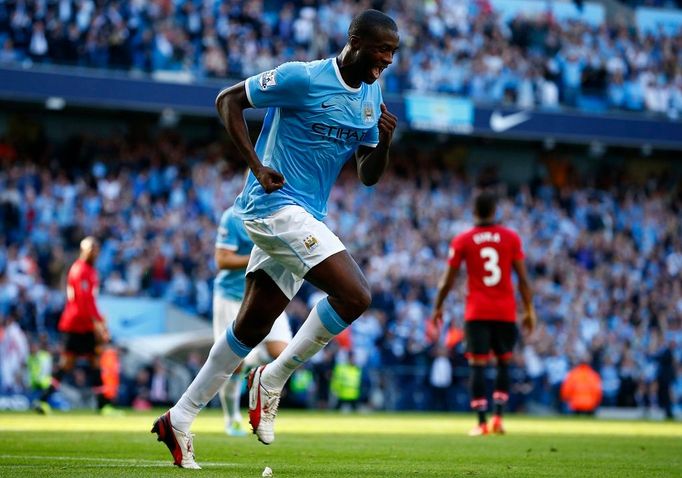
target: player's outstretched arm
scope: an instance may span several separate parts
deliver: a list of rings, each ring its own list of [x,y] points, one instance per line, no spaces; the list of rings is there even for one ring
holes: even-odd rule
[[[358,168],[358,175],[362,183],[367,186],[371,186],[377,183],[388,165],[389,159],[389,149],[395,129],[397,125],[397,117],[388,111],[387,107],[382,102],[381,107],[381,115],[378,122],[379,138],[379,144],[374,148],[363,146],[359,148],[356,155]]]
[[[282,188],[284,184],[284,177],[278,172],[270,168],[263,166],[258,157],[249,136],[248,129],[244,118],[243,111],[251,106],[246,93],[245,83],[243,81],[220,92],[215,103],[218,114],[241,155],[254,175],[266,192],[270,193]]]
[[[522,319],[522,327],[528,334],[532,333],[537,323],[536,313],[533,304],[533,295],[524,262],[521,260],[513,260],[513,266],[518,278],[518,285],[521,295],[524,307],[524,316]]]

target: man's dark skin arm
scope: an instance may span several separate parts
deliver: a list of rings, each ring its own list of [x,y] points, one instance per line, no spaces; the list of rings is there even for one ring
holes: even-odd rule
[[[241,156],[246,161],[248,166],[267,194],[280,189],[284,186],[285,179],[282,174],[271,168],[266,167],[262,164],[255,151],[249,135],[243,113],[245,109],[252,107],[246,94],[245,82],[243,81],[222,91],[217,98],[215,103],[218,114]]]
[[[537,323],[537,316],[532,302],[533,294],[525,265],[522,260],[514,260],[512,264],[518,278],[518,286],[522,299],[524,307],[524,315],[522,318],[522,329],[528,334],[533,332]]]
[[[454,284],[459,270],[459,266],[454,267],[449,264],[439,280],[436,298],[434,304],[431,319],[438,330],[440,330],[443,322],[443,304]]]
[[[379,135],[379,144],[375,147],[360,146],[356,153],[358,176],[362,183],[367,186],[371,186],[377,183],[388,165],[389,159],[389,149],[393,134],[397,124],[397,117],[388,111],[385,105],[381,103],[381,115],[378,123]]]

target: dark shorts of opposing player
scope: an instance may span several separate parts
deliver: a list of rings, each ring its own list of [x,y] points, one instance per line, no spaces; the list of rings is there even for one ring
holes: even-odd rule
[[[489,320],[474,320],[465,322],[466,356],[468,359],[481,360],[487,360],[492,356],[502,360],[509,360],[512,356],[514,347],[518,337],[518,330],[516,324],[512,322]]]
[[[63,333],[64,347],[64,352],[68,354],[77,355],[95,355],[97,345],[95,335],[92,331],[85,333]]]

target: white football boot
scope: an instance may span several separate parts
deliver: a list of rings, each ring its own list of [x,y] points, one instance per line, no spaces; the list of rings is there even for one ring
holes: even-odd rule
[[[247,385],[249,393],[249,421],[252,427],[253,433],[257,435],[258,440],[267,445],[273,442],[275,438],[274,431],[274,421],[277,413],[280,397],[280,392],[268,390],[261,384],[261,375],[266,366],[264,365],[250,371]]]
[[[193,445],[193,435],[176,429],[172,426],[170,416],[170,411],[168,411],[154,422],[151,432],[157,434],[157,441],[161,441],[165,443],[171,453],[175,465],[182,468],[193,469],[202,469],[195,461]]]

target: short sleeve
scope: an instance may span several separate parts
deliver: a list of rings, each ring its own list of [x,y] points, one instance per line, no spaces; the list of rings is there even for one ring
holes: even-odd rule
[[[361,143],[364,146],[372,147],[376,147],[379,142],[379,138],[378,121],[381,115],[381,105],[383,102],[383,98],[380,87],[377,84],[377,99],[374,105],[374,109],[377,113],[376,116],[376,120],[374,126],[368,130],[367,134]]]
[[[225,249],[237,252],[239,244],[238,245],[239,237],[238,232],[234,223],[235,220],[232,216],[229,211],[226,211],[221,218],[218,228],[215,246],[218,249]]]
[[[371,147],[375,147],[378,145],[379,139],[378,123],[372,127],[367,133],[367,134],[360,145]]]
[[[289,62],[281,65],[273,70],[266,71],[245,80],[246,93],[249,101],[254,108],[275,107],[294,107],[303,105],[310,82],[310,75],[306,64],[301,62]]]
[[[514,231],[512,234],[513,242],[512,240],[513,246],[512,257],[514,261],[519,260],[523,260],[525,256],[523,249],[521,240],[519,236]]]
[[[453,239],[450,244],[448,254],[448,265],[454,268],[458,268],[463,260],[463,251],[461,241],[459,236]]]

